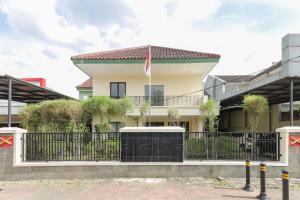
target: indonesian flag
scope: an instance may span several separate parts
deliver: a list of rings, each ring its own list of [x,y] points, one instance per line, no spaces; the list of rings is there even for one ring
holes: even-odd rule
[[[144,71],[145,71],[147,77],[150,77],[151,75],[151,48],[149,45],[149,50],[147,54],[146,53],[146,58]]]

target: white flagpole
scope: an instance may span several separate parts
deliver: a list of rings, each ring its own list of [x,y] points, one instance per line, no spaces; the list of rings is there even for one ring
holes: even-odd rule
[[[152,57],[151,52],[151,47],[149,44],[149,51],[150,59],[149,63],[150,61],[150,66],[149,71],[150,69],[150,75],[148,81],[149,79],[149,104],[150,102],[149,111],[149,128],[151,125],[151,104],[152,100],[151,93],[151,86],[152,88],[151,83],[151,73],[152,75],[151,70],[152,67],[151,64]]]

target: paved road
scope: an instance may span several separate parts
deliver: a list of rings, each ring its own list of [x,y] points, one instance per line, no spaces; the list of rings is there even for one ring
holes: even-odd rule
[[[179,200],[185,199],[190,200],[212,200],[221,200],[232,199],[237,200],[254,199],[259,192],[257,188],[251,193],[240,190],[243,184],[243,179],[225,180],[219,180],[195,178],[193,179],[121,179],[81,180],[56,180],[52,181],[48,180],[38,181],[22,181],[0,182],[0,199],[7,200],[94,200],[158,200],[162,199]],[[280,180],[270,180],[267,192],[269,197],[273,200],[281,200]],[[298,180],[293,185],[290,197],[291,200],[295,200],[300,199],[300,181]],[[258,187],[258,179],[253,182],[254,187]]]

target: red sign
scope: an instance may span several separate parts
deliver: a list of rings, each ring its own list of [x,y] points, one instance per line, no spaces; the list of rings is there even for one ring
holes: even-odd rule
[[[289,146],[296,147],[300,147],[300,136],[289,136]]]
[[[0,148],[5,148],[12,147],[14,143],[13,136],[0,136]]]

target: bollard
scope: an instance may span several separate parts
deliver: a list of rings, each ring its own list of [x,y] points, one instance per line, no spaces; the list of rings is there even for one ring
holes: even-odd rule
[[[267,198],[266,189],[266,179],[265,175],[266,169],[266,165],[263,163],[261,163],[260,166],[260,184],[261,188],[260,193],[257,197],[258,199],[263,200],[269,200],[268,196]]]
[[[289,200],[289,174],[287,170],[282,170],[282,199],[285,200]]]
[[[246,160],[245,166],[246,170],[246,183],[244,188],[242,189],[249,192],[253,192],[253,189],[250,184],[250,164],[251,166],[250,160]]]

